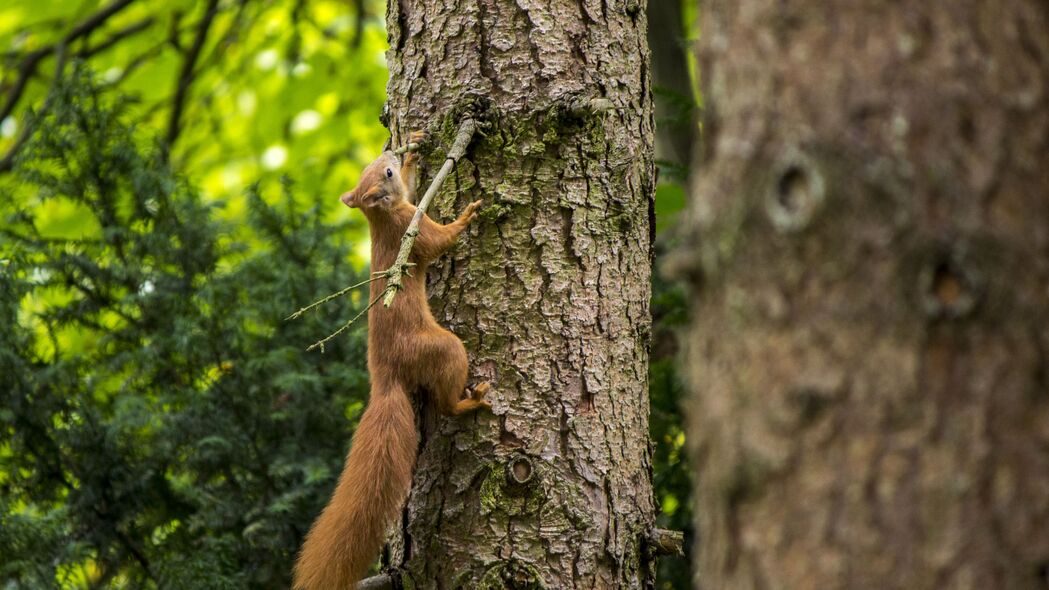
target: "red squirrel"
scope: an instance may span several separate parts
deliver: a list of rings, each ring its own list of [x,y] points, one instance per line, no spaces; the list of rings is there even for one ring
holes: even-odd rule
[[[418,439],[409,393],[419,388],[431,392],[441,414],[456,415],[491,406],[484,398],[490,384],[481,382],[464,400],[468,371],[465,347],[454,334],[438,325],[430,312],[425,290],[427,265],[454,245],[483,202],[479,200],[469,204],[457,220],[442,226],[424,215],[409,261],[416,263],[390,307],[373,306],[368,315],[368,367],[371,383],[369,402],[361,418],[333,496],[308,533],[295,566],[293,587],[297,590],[351,590],[381,550],[387,529],[401,508],[409,492]],[[416,210],[413,201],[418,157],[408,152],[402,166],[393,152],[387,151],[365,169],[356,188],[339,197],[345,205],[362,210],[370,226],[372,270],[388,269],[394,263],[403,236]],[[372,301],[385,289],[385,278],[370,283]],[[425,135],[415,132],[411,141],[418,141]]]

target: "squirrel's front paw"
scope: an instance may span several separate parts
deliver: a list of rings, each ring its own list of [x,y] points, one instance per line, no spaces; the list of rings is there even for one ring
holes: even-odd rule
[[[413,131],[409,136],[408,141],[403,148],[408,152],[404,154],[402,168],[413,166],[419,158],[418,151],[420,144],[424,142],[428,136],[425,131]]]
[[[468,223],[472,221],[477,214],[477,210],[480,208],[483,203],[483,199],[480,199],[469,204],[466,208],[464,212],[464,217]]]
[[[410,143],[421,143],[427,139],[428,135],[426,131],[417,130],[410,133],[408,141]]]

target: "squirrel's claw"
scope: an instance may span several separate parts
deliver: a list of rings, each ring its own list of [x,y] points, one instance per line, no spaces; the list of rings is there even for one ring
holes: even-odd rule
[[[483,199],[479,199],[469,204],[465,209],[463,215],[463,216],[468,224],[473,218],[477,215],[477,211],[483,203]]]
[[[478,384],[473,387],[471,397],[476,400],[479,401],[483,400],[491,388],[491,383],[486,381]]]

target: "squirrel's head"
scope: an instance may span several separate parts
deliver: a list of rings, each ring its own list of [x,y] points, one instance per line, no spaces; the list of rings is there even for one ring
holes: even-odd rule
[[[352,190],[343,194],[340,199],[343,203],[352,208],[359,208],[365,211],[381,208],[389,208],[403,200],[407,190],[400,174],[400,162],[397,156],[391,151],[386,151],[363,171],[357,186]]]

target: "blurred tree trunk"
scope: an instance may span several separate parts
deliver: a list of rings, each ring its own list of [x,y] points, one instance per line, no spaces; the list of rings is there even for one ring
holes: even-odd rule
[[[675,266],[687,272],[696,291],[688,340],[691,381],[690,435],[696,474],[699,584],[705,588],[1045,589],[1049,572],[1049,76],[1049,13],[1043,0],[939,3],[714,0],[703,4],[700,58],[706,106],[704,154],[694,170],[689,241]]]
[[[431,172],[437,168],[463,113],[471,110],[492,124],[475,142],[436,201],[432,216],[447,221],[473,199],[486,199],[481,216],[451,253],[431,270],[431,302],[436,318],[464,339],[471,361],[471,382],[490,380],[495,413],[449,419],[422,410],[422,447],[399,541],[388,559],[420,588],[643,587],[652,582],[644,538],[653,520],[647,394],[651,223],[654,176],[652,123],[644,2],[530,2],[401,0],[388,5],[389,54],[388,123],[395,139],[402,142],[413,128],[428,129],[432,133]]]
[[[664,161],[677,169],[686,170],[691,158],[695,120],[693,116],[694,101],[687,59],[688,43],[681,0],[659,0],[649,3],[647,36],[652,55],[651,64],[654,95],[654,114],[657,124],[655,139],[655,156],[662,166]]]

